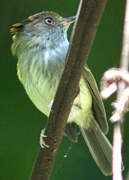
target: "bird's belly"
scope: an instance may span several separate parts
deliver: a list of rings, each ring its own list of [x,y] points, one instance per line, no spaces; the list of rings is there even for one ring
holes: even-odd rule
[[[61,75],[62,74],[56,74],[54,71],[54,74],[55,75],[46,77],[42,72],[38,71],[31,73],[27,72],[27,73],[18,71],[18,76],[24,87],[28,95],[35,106],[42,112],[46,115],[49,116],[49,115],[51,108],[52,102],[54,98],[56,91]],[[75,122],[81,126],[83,126],[83,123],[85,123],[84,119],[91,113],[92,103],[92,98],[89,90],[87,87],[86,83],[82,77],[79,84],[80,89],[79,93],[75,99],[73,105],[68,119],[68,123]]]
[[[42,88],[37,86],[34,86],[34,85],[30,83],[29,88],[26,88],[26,91],[31,100],[36,107],[42,112],[46,115],[49,116],[50,111],[51,107],[51,103],[54,97],[56,91],[53,89],[55,88],[51,89],[49,88],[47,84],[42,84]]]
[[[81,127],[84,127],[85,123],[89,124],[88,123],[88,119],[91,119],[87,117],[91,116],[92,112],[91,113],[92,109],[92,97],[85,81],[82,77],[79,84],[80,90],[80,91],[78,95],[75,99],[73,105],[68,119],[68,123],[75,122]]]
[[[91,112],[92,100],[92,98],[88,88],[87,88],[85,83],[82,78],[80,82],[80,91],[78,95],[75,99],[73,105],[68,119],[68,123],[75,122],[80,126],[84,127],[84,123],[88,123],[88,118],[87,118]],[[56,92],[57,87],[56,83],[53,87],[50,88],[50,85],[46,83],[42,83],[42,89],[41,87],[37,85],[37,87],[32,84],[30,84],[29,89],[26,89],[27,93],[34,104],[38,109],[46,115],[49,116],[49,115],[54,97]],[[87,122],[84,121],[87,119]]]
[[[54,98],[56,92],[57,86],[59,82],[59,76],[47,74],[47,76],[39,67],[39,69],[35,67],[31,73],[31,70],[28,71],[26,68],[22,68],[18,63],[18,71],[17,71],[19,79],[23,85],[26,91],[26,92],[33,103],[38,109],[46,115],[49,116],[50,109],[50,105],[52,101]],[[53,76],[53,78],[51,77]]]

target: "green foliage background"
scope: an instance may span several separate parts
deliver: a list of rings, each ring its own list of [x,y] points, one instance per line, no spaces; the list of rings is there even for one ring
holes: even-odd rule
[[[80,0],[37,0],[38,1],[30,0],[10,0],[5,0],[1,1],[0,12],[1,25],[0,32],[0,47],[1,51],[0,56],[0,83],[1,81],[0,90],[0,107],[1,111],[0,116],[0,180],[27,180],[31,171],[35,159],[39,150],[39,135],[41,130],[45,125],[47,118],[37,110],[28,98],[22,86],[19,82],[16,73],[16,58],[12,56],[10,49],[12,40],[9,32],[10,26],[24,19],[29,16],[41,11],[51,10],[57,12],[63,16],[67,17],[75,14]],[[121,47],[123,18],[125,1],[118,0],[114,1],[109,0],[105,9],[89,58],[88,63],[93,72],[98,83],[104,71],[113,66],[118,66],[119,64]],[[103,176],[91,157],[87,147],[84,142],[81,135],[79,135],[77,144],[73,144],[64,136],[56,161],[54,170],[52,175],[51,180],[77,180],[96,179],[111,180],[111,177],[107,177]],[[124,136],[123,159],[125,167],[124,176],[125,178],[129,168],[129,120],[128,122],[129,115],[126,115],[125,119],[126,119],[124,126]],[[111,108],[110,103],[113,98],[105,102],[108,117],[108,119],[111,113]],[[110,124],[109,140],[112,140],[112,125]]]

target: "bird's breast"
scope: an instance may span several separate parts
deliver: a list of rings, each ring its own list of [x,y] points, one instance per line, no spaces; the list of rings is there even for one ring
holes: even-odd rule
[[[60,51],[58,50],[57,52],[53,51],[45,51],[35,52],[35,51],[24,53],[19,58],[17,67],[18,71],[18,76],[31,100],[38,109],[42,112],[48,116],[50,112],[51,106],[61,77],[65,64],[66,53],[64,54]],[[74,103],[72,107],[70,115],[68,119],[68,122],[75,122],[79,125],[83,127],[85,122],[83,121],[90,112],[91,115],[92,98],[89,90],[83,78],[81,78],[80,83],[80,91],[77,97],[75,98]]]
[[[44,113],[48,116],[50,111],[50,105],[55,95],[57,87],[63,71],[65,63],[64,56],[65,55],[59,56],[58,56],[56,52],[51,52],[53,51],[47,52],[48,51],[43,52],[43,50],[41,53],[37,53],[31,52],[29,55],[25,53],[25,55],[20,56],[17,67],[18,76],[24,87],[28,95],[34,104],[40,111]]]

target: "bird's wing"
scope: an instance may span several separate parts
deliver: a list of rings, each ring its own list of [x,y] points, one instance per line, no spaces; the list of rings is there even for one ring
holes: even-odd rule
[[[108,126],[107,122],[105,109],[101,98],[99,92],[96,82],[89,68],[87,67],[89,66],[85,66],[83,73],[83,76],[86,83],[92,96],[93,106],[92,104],[93,114],[100,127],[105,134],[108,132]]]

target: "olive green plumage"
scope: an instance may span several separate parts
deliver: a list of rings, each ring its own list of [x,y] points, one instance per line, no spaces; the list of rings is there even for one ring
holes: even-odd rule
[[[13,54],[18,57],[18,61],[17,70],[19,79],[23,85],[29,97],[34,104],[40,111],[49,116],[51,105],[55,95],[65,64],[66,55],[68,50],[69,44],[67,37],[67,31],[69,26],[75,19],[75,17],[64,18],[53,12],[41,12],[41,13],[31,16],[28,19],[14,25],[11,30],[13,34],[13,39],[12,50]],[[87,65],[84,69],[79,85],[80,89],[79,93],[75,99],[68,119],[65,132],[70,139],[77,141],[76,125],[79,126],[85,141],[88,146],[91,153],[94,159],[99,167],[105,175],[110,175],[112,171],[112,147],[105,135],[108,131],[108,126],[104,106],[97,87],[96,82],[91,72]]]

